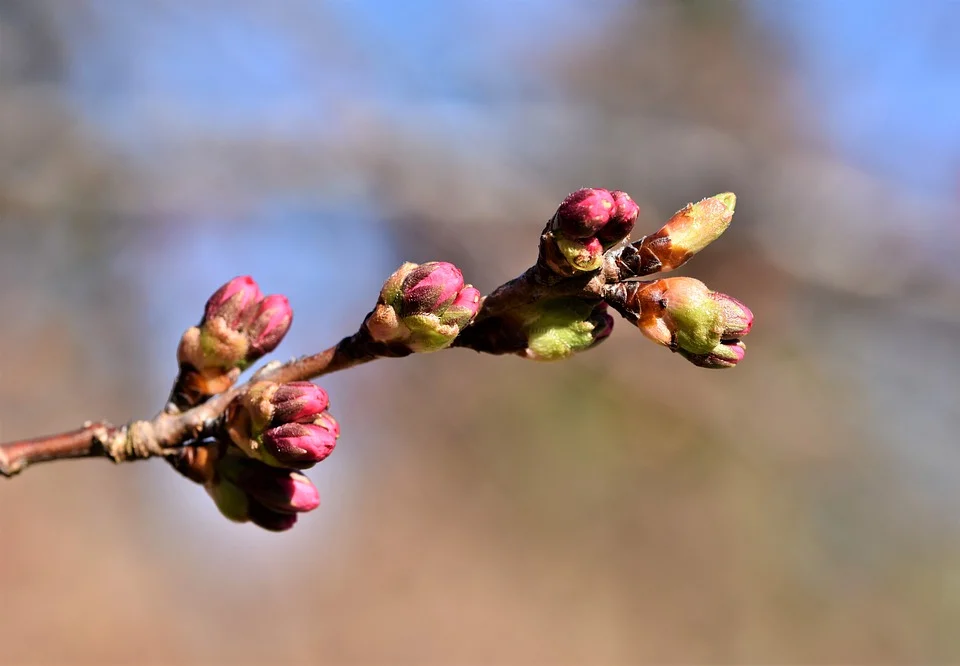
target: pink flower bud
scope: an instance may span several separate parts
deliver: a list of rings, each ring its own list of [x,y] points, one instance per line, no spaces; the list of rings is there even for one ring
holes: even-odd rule
[[[293,313],[287,298],[282,295],[270,295],[260,301],[257,305],[250,325],[246,332],[250,344],[247,361],[251,362],[276,348],[287,332],[292,322]]]
[[[439,314],[454,301],[465,285],[461,271],[455,265],[445,262],[430,262],[421,265],[411,271],[403,281],[398,310],[401,317],[418,314]]]
[[[256,460],[238,455],[230,455],[223,459],[217,467],[221,479],[230,482],[242,490],[251,498],[271,510],[286,513],[310,511],[318,507],[320,502],[318,490],[307,477],[294,470],[277,468]]]
[[[455,325],[462,328],[471,322],[476,315],[480,308],[480,303],[481,295],[479,290],[471,286],[467,285],[462,290],[440,318],[442,324]]]
[[[628,237],[632,231],[639,215],[639,207],[627,193],[622,191],[612,191],[612,195],[615,205],[615,209],[608,222],[597,232],[597,236],[605,247],[610,247]]]
[[[325,459],[334,449],[337,439],[336,433],[325,427],[326,421],[324,425],[293,423],[284,424],[266,430],[262,436],[262,445],[266,453],[280,464],[301,469],[308,467]]]
[[[568,195],[557,209],[554,218],[554,228],[560,231],[562,235],[572,239],[580,239],[592,237],[605,225],[609,222],[615,208],[615,202],[612,193],[607,190],[598,188],[583,188]]]
[[[751,310],[737,299],[719,292],[712,292],[712,296],[720,305],[721,314],[724,324],[723,334],[725,338],[738,338],[746,335],[752,328],[754,316]]]
[[[329,405],[328,394],[320,387],[308,381],[298,381],[280,385],[271,397],[273,411],[271,423],[275,425],[294,422],[301,423],[307,423],[311,422],[326,410]]]
[[[204,322],[217,318],[222,318],[230,329],[237,329],[241,324],[245,314],[250,306],[262,299],[262,294],[256,282],[249,276],[240,276],[231,280],[216,291],[207,302],[205,307]]]

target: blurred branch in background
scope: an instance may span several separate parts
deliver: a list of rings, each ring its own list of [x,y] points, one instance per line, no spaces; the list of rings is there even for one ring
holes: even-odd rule
[[[956,118],[957,50],[929,36],[952,21],[952,6],[839,3],[688,2],[490,3],[237,2],[3,0],[0,11],[0,311],[9,313],[0,329],[0,423],[4,439],[69,428],[96,414],[115,420],[151,411],[175,374],[168,341],[196,316],[178,306],[235,274],[264,272],[300,311],[336,312],[307,320],[291,353],[336,340],[340,321],[362,318],[378,280],[402,260],[452,260],[484,292],[527,267],[529,231],[561,195],[585,184],[630,190],[641,206],[641,234],[702,192],[738,191],[737,226],[697,263],[698,277],[749,302],[765,325],[753,338],[751,364],[717,378],[686,371],[622,334],[570,366],[528,366],[455,352],[360,371],[338,387],[337,415],[351,440],[341,444],[338,476],[318,472],[325,506],[299,536],[268,542],[221,527],[204,501],[149,465],[120,473],[93,464],[29,475],[0,489],[0,504],[24,508],[0,514],[2,576],[0,631],[10,662],[160,661],[173,663],[340,661],[447,661],[950,662],[958,660],[957,410],[958,236],[956,189],[922,185],[932,166],[956,162],[957,140],[935,113]],[[358,284],[340,303],[322,287],[350,266]],[[425,399],[447,405],[438,422],[404,419]],[[162,638],[150,629],[158,616],[168,618]],[[698,406],[680,413],[678,395]]]

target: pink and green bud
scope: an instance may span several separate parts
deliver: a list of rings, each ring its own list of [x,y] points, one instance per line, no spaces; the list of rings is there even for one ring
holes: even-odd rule
[[[447,325],[454,325],[461,329],[471,322],[478,312],[481,295],[479,290],[467,284],[460,292],[455,299],[440,317],[441,323]]]
[[[263,433],[260,442],[264,456],[263,460],[276,466],[285,466],[304,469],[324,460],[334,450],[337,440],[337,430],[332,430],[327,420],[320,423],[289,423],[270,428]]]
[[[329,405],[329,398],[327,393],[320,387],[308,381],[300,381],[281,384],[272,395],[270,399],[273,410],[271,424],[290,423],[309,423],[325,412]]]
[[[749,332],[753,322],[753,313],[736,299],[720,293],[710,291],[701,281],[686,277],[660,279],[647,283],[636,283],[625,299],[626,310],[635,317],[638,328],[648,338],[681,353],[695,364],[705,367],[731,367],[742,359],[745,346],[738,339]]]
[[[582,188],[568,195],[559,206],[555,214],[553,228],[568,239],[586,239],[595,236],[611,219],[616,209],[616,205],[613,194],[608,190],[600,188]]]
[[[612,192],[598,188],[584,188],[568,195],[549,222],[541,240],[540,263],[559,275],[566,276],[597,270],[602,266],[605,251],[629,236],[638,217],[639,208],[629,195],[621,191]]]
[[[723,369],[733,367],[744,359],[745,351],[745,346],[740,340],[729,342],[722,342],[710,352],[706,354],[691,354],[683,350],[678,350],[681,355],[696,366],[711,369]]]
[[[679,211],[657,232],[643,239],[638,245],[641,254],[649,252],[659,261],[658,271],[669,271],[678,268],[724,233],[731,223],[736,203],[736,195],[728,192],[704,199],[694,204],[689,204]]]
[[[747,335],[752,327],[754,319],[752,311],[739,300],[725,294],[717,292],[712,292],[712,297],[719,304],[724,325],[724,337],[738,338]]]
[[[223,319],[229,329],[239,329],[252,306],[263,298],[259,287],[251,276],[241,276],[233,279],[218,289],[206,303],[203,322],[218,318]]]
[[[270,295],[260,301],[253,312],[252,320],[246,333],[249,342],[248,363],[253,361],[276,348],[286,334],[292,322],[293,313],[287,298],[282,295]]]
[[[377,304],[365,321],[366,330],[375,341],[406,346],[411,352],[427,352],[442,349],[450,345],[462,329],[472,321],[480,307],[480,292],[469,285],[465,285],[461,271],[451,264],[444,262],[431,262],[421,265],[406,263],[386,281]]]
[[[304,512],[313,510],[319,506],[320,500],[318,490],[308,478],[296,470],[275,468],[256,460],[238,455],[227,455],[217,467],[220,482],[226,481],[238,487],[256,502],[271,510],[284,513]]]

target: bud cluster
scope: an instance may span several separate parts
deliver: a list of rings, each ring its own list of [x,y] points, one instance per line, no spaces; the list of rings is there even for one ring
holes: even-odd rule
[[[263,296],[256,282],[250,276],[236,277],[216,291],[207,302],[204,315],[199,325],[188,330],[181,339],[178,356],[181,363],[187,363],[199,370],[245,368],[278,345],[290,327],[293,314],[287,299],[284,295]]]
[[[277,468],[246,456],[238,450],[230,448],[214,463],[212,478],[203,485],[223,515],[234,522],[251,522],[263,528],[273,531],[284,531],[294,526],[298,513],[311,511],[320,505],[319,491],[308,478],[296,470]]]
[[[457,267],[447,262],[431,262],[419,265],[409,262],[404,264],[385,282],[375,308],[367,317],[364,323],[367,332],[374,341],[406,348],[409,352],[420,353],[440,350],[450,346],[463,328],[471,322],[480,308],[481,295],[477,289],[464,283],[463,275]]]
[[[679,353],[697,366],[709,368],[725,368],[734,366],[744,358],[745,346],[740,339],[750,331],[754,318],[752,312],[738,300],[725,294],[711,291],[701,281],[688,277],[675,277],[634,284],[624,303],[640,330],[646,337]]]
[[[599,269],[602,265],[604,252],[629,236],[639,215],[639,207],[626,192],[596,188],[584,188],[567,195],[548,224],[541,239],[540,255],[542,262],[555,273],[562,276],[570,276]]]
[[[327,392],[309,381],[280,384],[273,382],[256,382],[235,401],[228,410],[227,430],[233,443],[250,457],[272,466],[306,469],[323,460],[333,451],[339,436],[339,424],[328,412],[329,401]]]

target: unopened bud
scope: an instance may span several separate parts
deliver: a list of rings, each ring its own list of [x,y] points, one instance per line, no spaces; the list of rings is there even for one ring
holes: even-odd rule
[[[683,350],[678,350],[682,356],[699,367],[711,369],[723,369],[733,367],[743,359],[745,354],[745,345],[740,341],[722,342],[710,352],[706,354],[692,354]]]
[[[627,295],[620,303],[644,335],[652,340],[681,353],[692,362],[703,367],[731,367],[741,360],[746,347],[738,339],[749,332],[753,322],[753,313],[738,300],[721,293],[711,291],[700,281],[686,277],[660,279],[647,283],[636,283],[620,290]]]
[[[599,188],[584,188],[568,195],[549,222],[541,239],[540,262],[552,271],[564,277],[600,269],[605,251],[630,235],[640,210],[629,195],[621,191],[612,192]]]
[[[246,333],[249,342],[248,363],[252,362],[276,348],[288,331],[292,321],[293,313],[287,298],[282,295],[270,295],[261,300],[256,306],[250,326]]]
[[[229,328],[236,329],[242,324],[251,306],[261,300],[263,297],[259,287],[251,276],[240,276],[231,280],[216,291],[207,302],[205,307],[204,322],[217,318],[223,319]]]
[[[288,466],[303,470],[323,460],[334,450],[338,435],[329,428],[328,422],[324,421],[319,424],[289,423],[270,428],[263,433],[261,443],[265,456],[264,461],[279,466]]]
[[[583,239],[595,236],[610,220],[615,210],[614,197],[610,191],[600,188],[583,188],[568,195],[559,206],[554,217],[554,228],[564,236],[570,239]]]
[[[329,405],[329,398],[327,393],[320,387],[308,381],[300,381],[281,384],[273,394],[271,398],[273,408],[272,423],[288,423],[293,422],[304,423],[311,422],[325,411]]]
[[[276,468],[250,458],[239,455],[227,455],[217,467],[221,482],[225,480],[239,488],[256,502],[271,510],[286,513],[311,511],[319,506],[320,500],[318,490],[308,478],[296,470]]]
[[[639,215],[639,207],[628,193],[621,191],[612,191],[615,207],[614,211],[606,225],[598,231],[597,236],[606,249],[620,242],[631,234]]]
[[[412,352],[427,352],[442,349],[450,345],[464,327],[470,323],[480,308],[480,292],[471,286],[464,284],[462,273],[454,266],[446,262],[431,262],[420,265],[406,263],[386,281],[375,309],[368,315],[364,325],[373,340],[384,343],[402,344]]]

